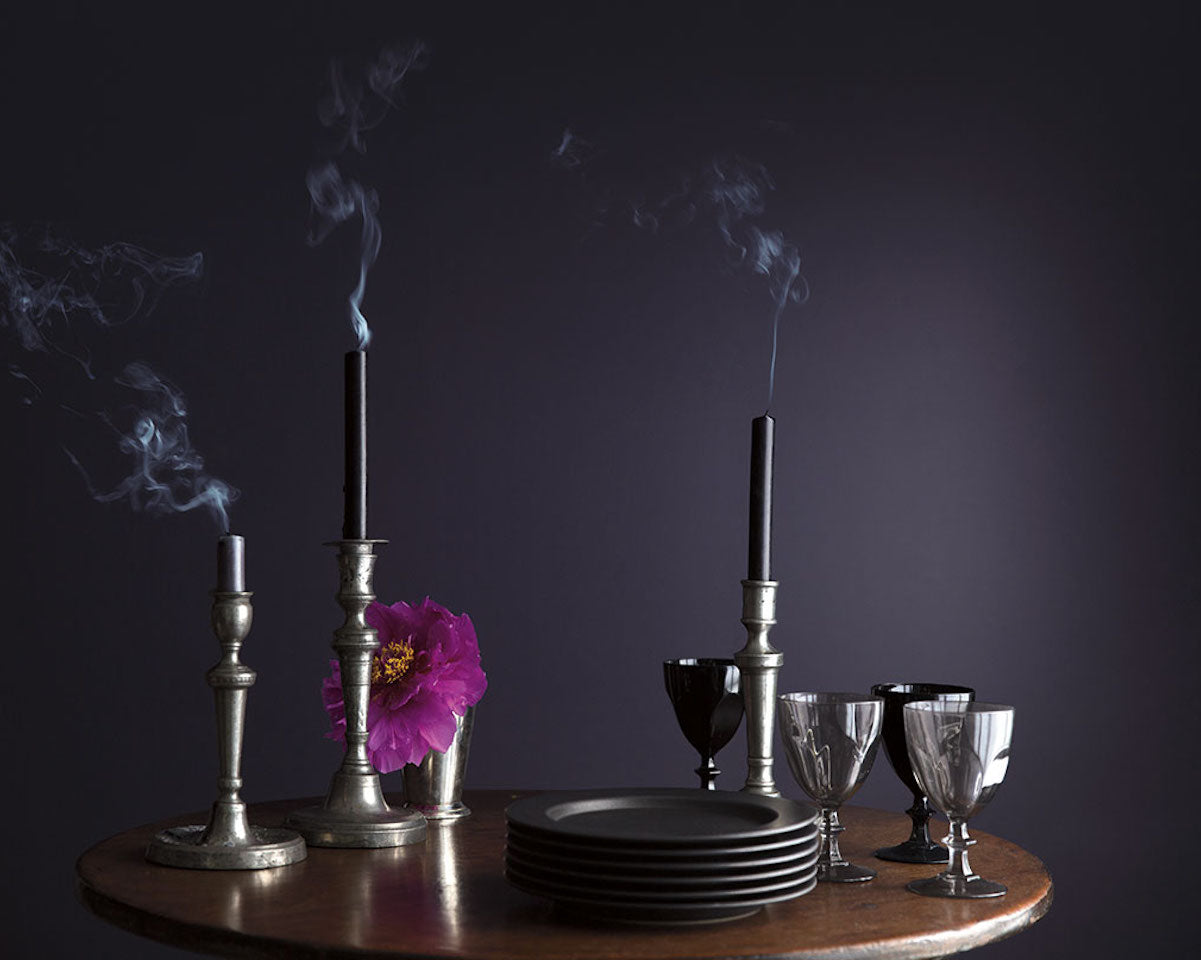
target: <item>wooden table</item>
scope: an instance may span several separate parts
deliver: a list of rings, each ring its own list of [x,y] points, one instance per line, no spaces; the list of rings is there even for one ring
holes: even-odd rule
[[[907,816],[855,806],[844,809],[842,847],[849,859],[874,865],[880,875],[868,884],[823,884],[799,899],[767,907],[752,917],[721,924],[663,928],[580,921],[561,915],[547,902],[516,890],[503,879],[504,806],[519,793],[480,790],[465,797],[475,814],[453,825],[432,825],[426,843],[386,850],[354,851],[311,848],[306,862],[273,870],[221,872],[173,869],[147,863],[142,856],[148,839],[162,827],[205,820],[195,814],[129,830],[91,847],[77,862],[77,891],[84,905],[99,917],[133,933],[187,949],[234,957],[356,958],[369,957],[436,957],[496,960],[719,958],[927,958],[969,949],[1019,932],[1048,912],[1052,897],[1051,879],[1040,861],[1012,843],[978,832],[971,857],[980,874],[1007,883],[1009,894],[993,900],[957,901],[922,898],[903,889],[906,881],[935,873],[937,868],[889,863],[871,858],[872,849],[900,841],[909,833]],[[253,806],[251,822],[277,826],[287,812],[315,801],[293,800]]]

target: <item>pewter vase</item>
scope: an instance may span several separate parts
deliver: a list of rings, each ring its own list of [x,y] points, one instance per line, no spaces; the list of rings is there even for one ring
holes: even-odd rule
[[[419,812],[428,820],[454,820],[469,816],[471,811],[461,800],[476,707],[467,707],[464,715],[456,718],[456,731],[453,741],[445,752],[430,750],[420,764],[408,764],[403,769],[406,800],[405,807]]]

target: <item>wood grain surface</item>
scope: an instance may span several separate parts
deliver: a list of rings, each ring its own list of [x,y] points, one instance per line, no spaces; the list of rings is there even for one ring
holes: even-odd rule
[[[922,898],[903,889],[907,881],[936,873],[938,868],[875,861],[870,851],[906,838],[910,824],[903,814],[856,807],[844,808],[843,855],[876,868],[880,875],[868,884],[823,884],[797,900],[769,906],[751,917],[726,923],[661,928],[583,921],[560,914],[550,903],[512,888],[503,878],[504,808],[518,791],[476,791],[465,796],[474,816],[451,825],[431,825],[426,843],[386,850],[338,850],[311,848],[306,862],[271,870],[226,872],[173,869],[148,863],[142,855],[148,839],[162,827],[207,819],[197,813],[129,830],[93,846],[77,861],[77,891],[84,905],[101,918],[135,934],[196,951],[234,957],[342,958],[383,957],[435,957],[498,960],[721,958],[927,958],[962,951],[1017,933],[1046,914],[1052,899],[1052,881],[1040,860],[1010,842],[978,832],[971,857],[976,872],[1009,885],[1008,896],[991,900],[957,901]],[[300,799],[252,806],[252,823],[278,826],[287,812],[316,801]]]

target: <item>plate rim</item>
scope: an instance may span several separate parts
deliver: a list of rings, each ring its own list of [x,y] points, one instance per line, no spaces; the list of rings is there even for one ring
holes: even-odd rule
[[[747,842],[724,846],[685,845],[659,846],[628,844],[616,841],[583,840],[551,834],[517,824],[508,824],[508,834],[518,836],[529,841],[584,854],[593,852],[604,853],[622,853],[632,857],[656,856],[664,858],[679,859],[761,853],[766,853],[811,840],[819,835],[817,828],[800,828],[796,835],[778,835],[763,842]]]
[[[575,846],[583,849],[598,850],[624,849],[638,856],[652,851],[666,854],[711,853],[718,850],[743,850],[768,849],[815,836],[820,832],[817,825],[808,825],[782,830],[770,836],[759,838],[729,838],[722,835],[709,835],[708,841],[691,843],[661,843],[649,839],[641,841],[595,838],[554,832],[508,820],[506,826],[508,830],[540,842]]]
[[[769,797],[737,791],[707,791],[696,788],[651,788],[647,787],[567,791],[548,791],[519,798],[508,805],[505,811],[506,823],[573,841],[611,844],[617,843],[631,847],[693,848],[720,843],[724,844],[764,840],[803,829],[816,823],[819,813],[815,807],[785,798]],[[663,839],[643,836],[625,836],[611,830],[572,829],[547,816],[547,809],[565,804],[628,800],[643,796],[675,799],[683,804],[731,804],[770,810],[776,815],[773,822],[757,827],[714,834],[678,835]]]

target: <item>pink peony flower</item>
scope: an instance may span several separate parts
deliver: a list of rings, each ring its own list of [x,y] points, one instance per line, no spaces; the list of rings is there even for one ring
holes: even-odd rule
[[[429,750],[444,751],[451,745],[456,729],[456,717],[480,700],[487,687],[474,626],[467,614],[456,616],[427,597],[418,607],[400,602],[389,607],[375,600],[366,611],[366,621],[379,632],[380,648],[372,663],[371,689],[367,715],[368,751],[372,764],[381,774],[394,771],[409,763],[419,764]],[[331,676],[323,680],[322,697],[334,729],[326,736],[344,742],[346,725],[339,662],[331,659]]]

